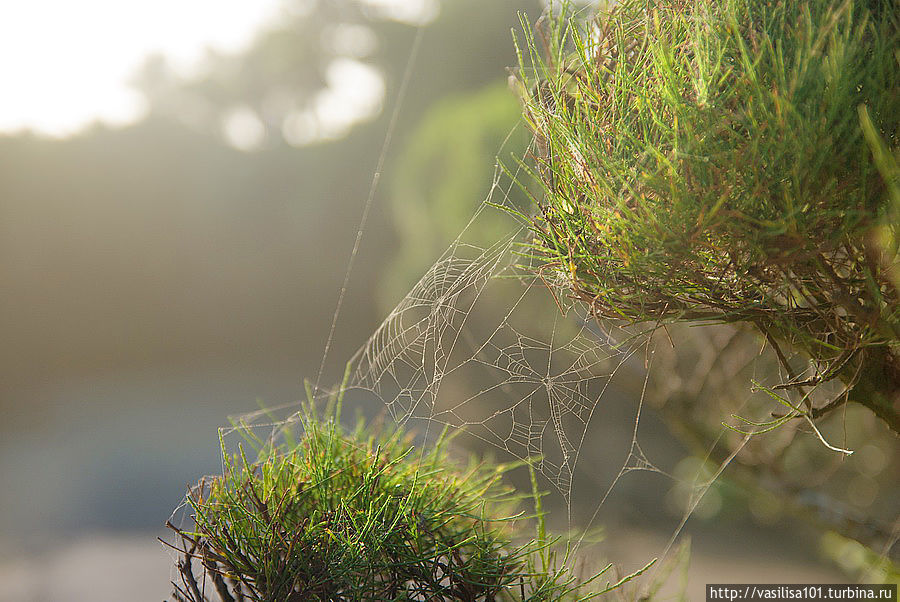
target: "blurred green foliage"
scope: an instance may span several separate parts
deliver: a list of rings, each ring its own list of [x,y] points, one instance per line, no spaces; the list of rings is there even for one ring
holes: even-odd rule
[[[381,287],[382,307],[390,310],[469,223],[476,211],[489,194],[504,195],[509,186],[493,190],[497,154],[521,156],[531,137],[521,123],[519,102],[505,84],[499,82],[471,93],[450,96],[429,108],[410,136],[396,162],[391,180],[390,201],[400,244],[394,261]],[[507,215],[491,207],[465,231],[465,241],[487,247],[515,229],[516,225]],[[524,204],[517,188],[510,193],[520,205]]]

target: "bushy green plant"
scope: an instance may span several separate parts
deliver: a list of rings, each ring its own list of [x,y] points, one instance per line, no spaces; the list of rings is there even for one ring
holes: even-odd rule
[[[622,0],[592,19],[551,17],[533,31],[526,29],[527,45],[520,54],[525,113],[537,138],[534,175],[545,187],[535,228],[535,255],[599,316],[634,322],[672,320],[749,323],[760,331],[777,353],[789,378],[781,387],[800,392],[789,414],[816,418],[851,400],[864,405],[900,433],[900,305],[898,299],[897,256],[900,186],[897,163],[900,14],[896,0],[799,2],[742,0]],[[833,379],[844,381],[845,391],[815,408],[803,388]],[[785,347],[800,350],[813,361],[806,373],[789,364]]]
[[[403,429],[371,426],[360,420],[353,431],[340,426],[340,406],[320,416],[310,404],[301,417],[302,435],[295,441],[287,429],[282,443],[264,442],[247,434],[247,441],[255,444],[257,458],[250,462],[244,452],[226,457],[223,476],[202,480],[186,497],[195,525],[191,528],[170,527],[177,533],[179,583],[174,583],[176,600],[202,601],[399,600],[585,600],[621,585],[633,575],[592,593],[578,594],[603,573],[580,583],[554,550],[545,532],[537,489],[532,495],[537,511],[538,537],[515,545],[516,528],[536,517],[513,512],[523,498],[501,482],[502,474],[512,466],[472,462],[463,470],[449,457],[446,432],[428,451],[417,450]]]

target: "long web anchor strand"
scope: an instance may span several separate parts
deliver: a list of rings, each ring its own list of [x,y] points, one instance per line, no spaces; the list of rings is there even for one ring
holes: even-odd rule
[[[352,272],[355,260],[357,256],[384,165],[399,118],[401,106],[405,97],[424,34],[425,26],[421,25],[417,29],[398,92],[397,99],[388,126],[364,206],[355,240],[349,259],[328,335],[323,352],[313,391],[317,394],[328,357]]]

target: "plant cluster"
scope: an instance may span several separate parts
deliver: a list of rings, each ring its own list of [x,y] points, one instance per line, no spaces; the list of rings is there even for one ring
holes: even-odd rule
[[[536,136],[533,176],[542,184],[541,214],[534,220],[534,254],[599,316],[634,322],[693,321],[747,323],[759,330],[777,353],[788,376],[782,387],[799,393],[791,414],[816,418],[851,400],[864,405],[900,433],[900,303],[897,252],[900,209],[900,171],[897,166],[900,12],[895,0],[798,2],[742,0],[624,0],[590,20],[564,13],[526,31],[526,44],[520,51],[521,90],[527,119]],[[832,379],[843,381],[845,390],[815,408],[804,389]],[[812,361],[805,371],[789,364],[781,347],[801,350]]]
[[[520,545],[512,543],[513,527],[531,517],[511,513],[521,498],[499,481],[508,467],[471,462],[466,470],[457,470],[446,449],[451,437],[444,436],[427,452],[417,451],[403,430],[371,427],[360,421],[353,432],[339,426],[339,408],[323,420],[310,405],[302,416],[303,436],[295,441],[287,432],[281,445],[248,437],[257,449],[258,458],[252,462],[241,452],[226,458],[223,476],[203,480],[186,496],[195,526],[187,530],[169,525],[177,534],[179,583],[174,583],[174,600],[195,602],[335,600],[456,600],[471,601],[588,599],[598,593],[579,596],[578,591],[592,580],[576,584],[574,574],[559,561],[543,528],[538,492],[532,494],[538,509],[538,537]],[[633,575],[600,589],[607,592],[630,579]],[[195,572],[195,560],[202,568]]]

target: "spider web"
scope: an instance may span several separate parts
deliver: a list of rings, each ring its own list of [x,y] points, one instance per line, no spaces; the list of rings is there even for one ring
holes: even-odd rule
[[[514,208],[509,197],[517,174],[506,174],[497,164],[490,190],[467,226],[403,298],[349,360],[344,390],[350,398],[380,404],[399,425],[418,421],[426,426],[420,445],[428,446],[430,430],[457,429],[512,458],[530,462],[564,500],[571,526],[584,533],[598,520],[602,508],[624,477],[632,473],[650,473],[666,479],[668,485],[680,484],[689,494],[682,513],[661,556],[665,557],[708,491],[750,439],[749,435],[732,441],[730,455],[713,463],[716,469],[684,479],[661,468],[639,435],[654,351],[650,336],[599,322],[584,306],[567,298],[565,274],[550,274],[529,262],[528,225],[511,218],[509,232],[490,245],[477,242],[473,227],[485,213]],[[633,421],[613,425],[617,430],[630,431],[616,470],[598,498],[586,524],[572,525],[572,504],[578,462],[617,464],[616,458],[596,458],[587,443],[596,436],[591,427],[603,421],[611,384],[618,373],[643,368],[645,380],[634,400]],[[398,99],[366,203],[313,394],[322,400],[335,393],[319,386],[342,303],[400,107]],[[273,436],[298,419],[297,403],[238,416],[222,436],[249,428],[270,428]],[[273,419],[279,410],[287,410],[285,419]],[[735,435],[723,427],[719,439]],[[583,541],[583,536],[573,543],[576,550]],[[401,89],[408,80],[409,66]]]
[[[568,501],[570,499],[573,472],[590,422],[613,376],[634,350],[598,344],[583,326],[574,330],[561,327],[556,317],[548,340],[545,326],[533,327],[535,295],[550,297],[538,276],[511,282],[503,278],[518,269],[514,262],[519,236],[512,236],[485,250],[457,240],[400,302],[352,360],[349,387],[369,391],[385,404],[393,419],[402,424],[414,417],[465,431],[521,460],[534,459],[534,465]],[[509,309],[491,317],[498,307],[493,298],[513,295]],[[474,391],[459,394],[465,387],[446,385],[449,381],[486,383]],[[557,309],[550,304],[544,316],[554,316]]]
[[[618,373],[649,367],[653,353],[650,337],[600,322],[580,304],[566,297],[565,275],[544,274],[530,262],[527,250],[528,227],[510,217],[510,231],[489,247],[470,242],[484,213],[510,208],[509,194],[512,184],[498,165],[488,194],[464,230],[409,291],[347,363],[347,378],[341,390],[313,389],[315,398],[323,401],[339,391],[359,406],[382,406],[397,424],[423,426],[425,432],[418,440],[423,449],[432,442],[429,436],[446,428],[458,430],[510,458],[528,462],[562,498],[571,528],[576,469],[580,461],[595,462],[585,444],[597,434],[590,428],[603,420],[607,394]],[[658,465],[643,448],[639,434],[647,379],[636,398],[632,423],[616,425],[616,429],[631,430],[619,467],[602,496],[596,499],[587,525],[577,525],[578,532],[586,533],[623,477],[634,472],[654,473],[672,483],[678,479]],[[297,403],[240,415],[225,435],[248,428],[271,428],[273,437],[299,418]],[[689,517],[727,463],[711,478],[700,474],[681,485],[691,492],[688,507],[671,539],[670,548]],[[284,420],[272,420],[278,409],[292,411]],[[661,498],[668,486],[657,487]]]
[[[516,209],[508,198],[518,174],[506,175],[498,162],[490,190],[463,231],[408,292],[347,363],[348,379],[337,391],[317,384],[311,389],[314,399],[323,402],[339,391],[359,406],[382,406],[398,425],[424,425],[425,433],[418,438],[423,451],[442,429],[458,430],[513,459],[528,462],[559,495],[567,512],[569,531],[583,534],[571,543],[576,551],[620,481],[631,472],[656,473],[671,483],[677,479],[657,465],[643,449],[639,436],[646,382],[637,399],[632,421],[615,427],[631,431],[619,468],[596,503],[587,524],[573,524],[572,510],[578,462],[593,461],[585,444],[595,435],[590,428],[603,418],[606,395],[617,374],[626,369],[649,368],[652,351],[650,338],[599,321],[582,305],[567,297],[565,274],[547,274],[531,263],[528,247],[528,226],[510,216],[510,231],[491,246],[478,245],[469,231],[478,231],[479,220],[488,212]],[[226,448],[232,435],[268,429],[270,438],[280,437],[288,426],[300,425],[301,411],[297,402],[231,417],[232,426],[219,431]],[[692,492],[690,502],[661,557],[665,556],[715,478],[709,479],[698,473],[693,481],[681,484]],[[382,165],[379,161],[340,297],[333,332]],[[183,504],[171,515],[173,524],[186,524],[189,508]],[[330,333],[319,374],[321,379],[331,341]],[[656,488],[661,498],[670,487],[661,486]]]

